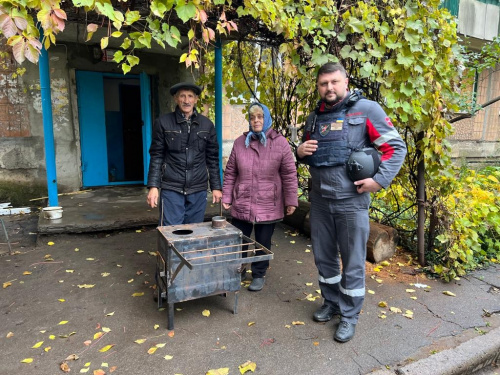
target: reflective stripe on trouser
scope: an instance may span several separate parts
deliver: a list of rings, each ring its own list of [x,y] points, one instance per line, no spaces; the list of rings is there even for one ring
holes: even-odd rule
[[[340,312],[341,320],[356,323],[364,301],[365,291],[365,275],[366,245],[370,231],[368,211],[371,198],[365,194],[359,197],[340,200],[330,200],[311,196],[311,211],[310,215],[311,237],[316,266],[319,272],[319,283],[325,303],[330,304]],[[340,270],[340,259],[342,259],[342,274]]]

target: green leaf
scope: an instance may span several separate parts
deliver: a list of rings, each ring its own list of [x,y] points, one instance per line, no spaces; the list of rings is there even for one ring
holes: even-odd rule
[[[72,0],[74,6],[77,7],[93,7],[94,3],[94,0]]]
[[[151,33],[147,32],[143,32],[143,35],[137,39],[142,43],[142,44],[148,48],[151,48],[151,40],[152,36]]]
[[[113,60],[114,62],[119,63],[123,60],[124,56],[122,51],[119,50],[114,53]]]
[[[401,65],[405,65],[403,66],[408,67],[415,61],[415,59],[413,55],[406,55],[403,53],[399,54],[398,54],[397,58],[397,62]]]
[[[189,3],[182,5],[178,5],[175,9],[178,16],[184,23],[191,19],[191,18],[195,17],[196,13],[196,8],[194,4],[190,2]]]
[[[129,63],[130,67],[132,67],[139,64],[140,60],[138,57],[132,55],[128,55],[126,58],[128,63]]]
[[[355,18],[351,17],[349,17],[349,19],[347,23],[348,27],[349,25],[353,31],[359,33],[363,33],[365,30],[365,26],[364,22]]]
[[[124,49],[128,49],[131,45],[131,40],[129,38],[125,38],[122,44],[121,44],[120,48]]]
[[[123,33],[119,31],[116,31],[112,33],[111,36],[112,37],[117,38],[121,37],[121,36]]]
[[[122,72],[123,70],[124,74],[128,74],[126,73],[130,72],[131,68],[128,64],[124,63],[122,65]]]
[[[101,37],[100,45],[102,50],[104,50],[108,45],[109,38],[107,37],[103,37],[102,39]]]
[[[125,24],[130,25],[139,20],[140,18],[140,13],[137,11],[127,11],[125,15]]]

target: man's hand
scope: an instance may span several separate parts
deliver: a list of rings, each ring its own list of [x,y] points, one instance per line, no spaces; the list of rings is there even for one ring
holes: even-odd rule
[[[152,208],[154,208],[158,206],[158,199],[159,193],[158,188],[154,187],[151,187],[149,190],[147,197],[147,204]]]
[[[357,192],[360,194],[366,192],[374,193],[382,189],[382,186],[377,183],[376,181],[371,178],[361,180],[353,182],[357,187]]]
[[[221,201],[222,197],[222,191],[220,190],[214,190],[212,191],[213,199],[213,203],[219,203]]]
[[[229,210],[231,208],[231,204],[226,203],[222,203],[223,207],[225,210]]]
[[[318,141],[316,140],[308,140],[301,144],[297,149],[297,154],[299,158],[303,158],[303,157],[312,155],[317,149],[318,147]]]
[[[287,206],[286,209],[286,216],[291,215],[295,212],[296,208],[295,206]]]

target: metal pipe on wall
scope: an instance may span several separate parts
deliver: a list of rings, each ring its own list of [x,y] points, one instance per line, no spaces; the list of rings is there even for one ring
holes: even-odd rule
[[[222,136],[222,44],[219,36],[215,44],[215,126],[217,135],[217,139],[219,144],[219,166],[221,181],[223,177],[222,170],[223,141]]]
[[[43,29],[40,28],[40,38],[42,45],[41,54],[39,60],[39,68],[41,99],[44,137],[46,172],[47,177],[48,199],[48,206],[58,206],[58,194],[56,168],[55,147],[53,125],[53,118],[51,97],[49,64],[48,53],[43,44],[43,40],[44,36]]]

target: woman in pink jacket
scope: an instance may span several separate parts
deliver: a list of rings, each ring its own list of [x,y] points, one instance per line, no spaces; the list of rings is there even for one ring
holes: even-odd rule
[[[271,128],[272,120],[269,110],[266,106],[260,103],[255,103],[248,107],[250,130],[235,140],[224,174],[222,205],[227,210],[231,209],[232,224],[243,232],[244,236],[250,236],[255,229],[255,240],[266,248],[271,250],[271,239],[276,223],[282,220],[285,215],[292,215],[298,205],[298,183],[295,162],[287,139]],[[248,289],[252,291],[259,291],[264,287],[266,271],[269,266],[269,260],[252,263],[252,275],[253,279]],[[262,255],[262,251],[258,251],[256,255]]]

